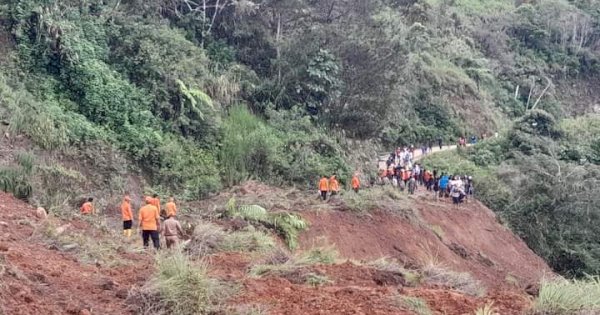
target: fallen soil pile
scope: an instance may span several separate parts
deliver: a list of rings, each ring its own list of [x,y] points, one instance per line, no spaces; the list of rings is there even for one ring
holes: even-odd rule
[[[432,262],[444,265],[452,270],[468,272],[481,281],[490,289],[509,289],[537,284],[544,275],[551,275],[552,271],[543,260],[527,247],[527,245],[507,228],[498,222],[494,213],[476,200],[455,209],[447,200],[436,202],[431,200],[431,196],[420,195],[409,199],[411,210],[393,211],[374,211],[362,216],[346,211],[306,211],[301,214],[310,222],[310,229],[301,236],[301,243],[305,249],[310,247],[315,239],[323,237],[336,246],[342,257],[363,260],[371,260],[383,257],[396,258],[408,265],[420,265]]]
[[[127,305],[124,303],[131,285],[143,283],[152,271],[149,257],[128,253],[114,253],[122,261],[129,262],[131,265],[109,266],[81,263],[76,256],[64,249],[43,242],[45,224],[42,219],[36,217],[35,209],[10,195],[0,193],[0,301],[0,310],[9,315],[29,314],[128,314]],[[74,222],[68,226],[73,229],[81,228],[84,232],[95,233],[100,237],[100,232],[86,226],[85,222]],[[102,238],[97,239],[102,243]]]
[[[415,308],[422,302],[432,314],[470,314],[491,302],[498,314],[523,314],[530,307],[532,299],[524,292],[527,286],[535,287],[543,275],[552,273],[544,262],[527,248],[524,243],[498,222],[492,212],[475,201],[455,210],[447,201],[435,202],[424,194],[387,200],[375,210],[366,212],[352,211],[343,198],[325,203],[302,191],[277,189],[253,181],[207,200],[181,206],[192,210],[207,209],[184,214],[180,218],[185,224],[208,220],[218,224],[229,233],[238,228],[230,221],[220,218],[217,213],[233,195],[240,204],[260,204],[272,211],[287,210],[299,214],[310,223],[309,229],[300,235],[300,250],[296,253],[283,253],[289,257],[309,252],[324,241],[339,253],[338,259],[329,263],[267,263],[267,272],[255,273],[256,266],[263,266],[269,254],[254,252],[219,252],[200,258],[209,266],[208,275],[236,287],[238,291],[226,300],[227,314],[419,314]],[[54,218],[40,219],[30,205],[0,192],[0,310],[6,314],[131,314],[125,301],[131,287],[144,285],[154,271],[152,255],[137,251],[140,246],[117,238],[119,231],[117,225],[106,228],[76,216],[67,221]],[[105,250],[106,260],[88,260],[68,243],[55,243],[63,229],[98,244],[109,243],[118,245]],[[280,241],[276,245],[284,247],[284,243]]]

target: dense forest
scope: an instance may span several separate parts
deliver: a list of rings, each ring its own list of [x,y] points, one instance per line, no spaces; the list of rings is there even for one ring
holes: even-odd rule
[[[5,136],[24,134],[33,146],[32,152],[18,154],[13,163],[1,170],[1,187],[50,208],[93,188],[116,194],[127,190],[127,173],[142,173],[150,189],[194,200],[252,177],[275,184],[313,185],[318,176],[337,172],[343,181],[358,166],[353,157],[362,154],[351,144],[368,143],[370,148],[424,143],[439,137],[452,141],[461,135],[502,133],[502,138],[470,151],[444,156],[446,160],[429,162],[451,169],[460,165],[481,176],[477,183],[482,199],[560,272],[577,276],[600,272],[600,247],[596,238],[598,227],[598,166],[600,162],[599,119],[591,114],[600,110],[596,102],[600,71],[600,3],[594,0],[369,0],[2,0],[0,8],[0,117],[7,128]],[[89,172],[75,172],[57,161],[77,161]]]

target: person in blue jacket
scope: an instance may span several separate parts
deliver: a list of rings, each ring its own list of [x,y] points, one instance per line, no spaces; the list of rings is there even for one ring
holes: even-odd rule
[[[447,185],[448,187],[449,177],[443,173],[442,173],[439,181],[440,193],[440,197],[443,197],[445,194],[446,196]]]

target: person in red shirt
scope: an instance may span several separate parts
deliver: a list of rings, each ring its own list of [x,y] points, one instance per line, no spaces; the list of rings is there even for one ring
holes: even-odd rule
[[[130,199],[129,195],[125,195],[121,204],[121,211],[123,223],[123,234],[128,238],[130,238],[132,233],[133,215],[132,209],[131,208]]]
[[[149,246],[149,239],[152,238],[153,243],[155,250],[160,248],[159,234],[160,226],[160,217],[159,212],[157,207],[152,204],[154,198],[146,197],[145,200],[146,205],[140,208],[138,217],[139,223],[139,227],[142,232],[142,236],[144,248]]]
[[[95,214],[95,210],[92,201],[93,203],[93,198],[89,197],[86,202],[81,205],[80,210],[81,214],[88,215]]]

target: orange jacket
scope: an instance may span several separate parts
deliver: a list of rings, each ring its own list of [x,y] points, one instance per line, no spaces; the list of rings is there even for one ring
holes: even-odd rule
[[[358,177],[357,176],[353,176],[351,182],[352,188],[355,189],[359,188],[360,186],[360,181]]]
[[[329,187],[330,191],[335,192],[339,192],[340,188],[339,187],[339,183],[334,175],[329,180]]]
[[[133,215],[129,199],[127,198],[122,202],[121,206],[122,220],[125,221],[133,220]]]
[[[176,215],[177,211],[177,208],[175,203],[173,202],[167,202],[165,206],[167,214],[167,216],[172,215]]]
[[[430,180],[432,176],[432,173],[430,171],[426,171],[423,176],[424,181],[426,181],[426,182]]]
[[[80,210],[82,214],[89,214],[93,213],[93,205],[90,201],[86,202],[81,206]]]
[[[158,197],[154,198],[151,197],[151,202],[149,203],[157,208],[159,213],[160,213],[161,209],[160,200]]]
[[[153,204],[148,204],[144,206],[139,210],[139,218],[140,226],[142,230],[157,231],[158,229],[157,222],[160,218],[158,210]]]
[[[319,190],[322,191],[329,191],[328,179],[326,178],[322,178],[319,182]]]

